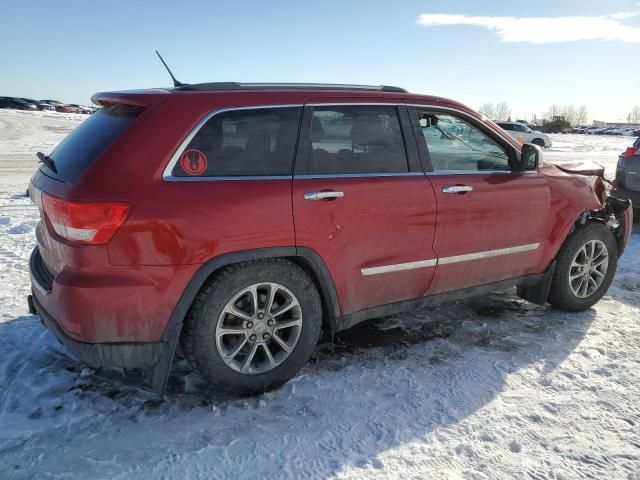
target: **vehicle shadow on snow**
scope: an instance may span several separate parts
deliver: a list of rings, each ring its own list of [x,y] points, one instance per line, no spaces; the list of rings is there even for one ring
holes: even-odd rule
[[[508,291],[442,307],[370,321],[337,335],[333,343],[320,344],[312,361],[297,377],[277,390],[253,398],[233,399],[209,389],[183,361],[178,361],[171,374],[167,399],[163,403],[129,383],[118,369],[97,371],[74,367],[74,361],[55,347],[53,368],[60,368],[61,360],[69,382],[50,391],[63,411],[70,403],[89,417],[100,416],[99,424],[84,431],[67,430],[68,460],[63,466],[53,459],[38,459],[40,471],[71,473],[74,464],[86,472],[107,475],[119,473],[118,466],[97,460],[117,456],[119,465],[146,465],[143,471],[172,475],[162,461],[167,455],[199,462],[199,472],[216,472],[216,478],[243,478],[247,476],[328,477],[348,467],[376,469],[384,465],[378,454],[425,435],[438,428],[456,425],[490,402],[505,386],[505,377],[523,368],[539,363],[540,385],[544,388],[546,375],[564,360],[581,342],[596,314],[595,310],[574,314],[533,306]],[[105,442],[93,437],[94,430],[113,430],[128,443],[146,445],[144,449],[123,448],[118,442]],[[37,406],[47,395],[40,394],[28,400]],[[36,418],[53,414],[46,411],[35,414]],[[19,459],[24,453],[14,452]]]

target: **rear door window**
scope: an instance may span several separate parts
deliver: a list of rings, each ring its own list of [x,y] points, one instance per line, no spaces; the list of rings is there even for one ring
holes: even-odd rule
[[[172,170],[172,177],[232,177],[255,176],[282,176],[291,175],[302,109],[298,107],[283,107],[281,108],[261,108],[241,110],[232,110],[215,115],[205,123],[181,153]]]
[[[311,131],[311,149],[308,170],[308,174],[357,174],[402,173],[408,172],[407,155],[396,107],[380,105],[358,105],[356,106],[338,106],[314,107]]]
[[[110,105],[102,108],[92,115],[69,134],[54,150],[50,155],[55,164],[56,172],[54,172],[44,165],[41,170],[47,175],[69,183],[74,183],[90,165],[134,120],[143,111],[142,107],[123,105]]]

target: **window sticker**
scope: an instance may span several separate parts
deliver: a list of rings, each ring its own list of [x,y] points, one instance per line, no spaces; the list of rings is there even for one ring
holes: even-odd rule
[[[206,155],[201,150],[195,149],[187,149],[181,156],[180,160],[183,171],[189,175],[194,176],[200,175],[206,171],[208,163]]]

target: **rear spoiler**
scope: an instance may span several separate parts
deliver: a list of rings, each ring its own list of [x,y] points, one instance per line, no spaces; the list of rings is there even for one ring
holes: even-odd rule
[[[115,104],[121,104],[145,107],[149,106],[170,94],[170,90],[160,89],[147,89],[143,90],[118,91],[110,92],[100,92],[93,95],[91,99],[94,104],[101,106],[105,106]]]

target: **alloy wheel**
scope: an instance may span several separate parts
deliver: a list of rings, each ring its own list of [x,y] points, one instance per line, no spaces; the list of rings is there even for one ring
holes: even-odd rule
[[[569,272],[569,285],[572,293],[579,298],[587,298],[597,291],[604,281],[609,264],[609,254],[606,246],[601,240],[590,240],[583,245],[578,251],[572,260]]]
[[[261,374],[272,370],[285,361],[292,353],[299,339],[302,327],[302,311],[298,300],[290,290],[280,284],[269,282],[254,284],[245,288],[235,295],[225,306],[217,321],[215,334],[217,350],[224,362],[235,371],[249,375]]]

